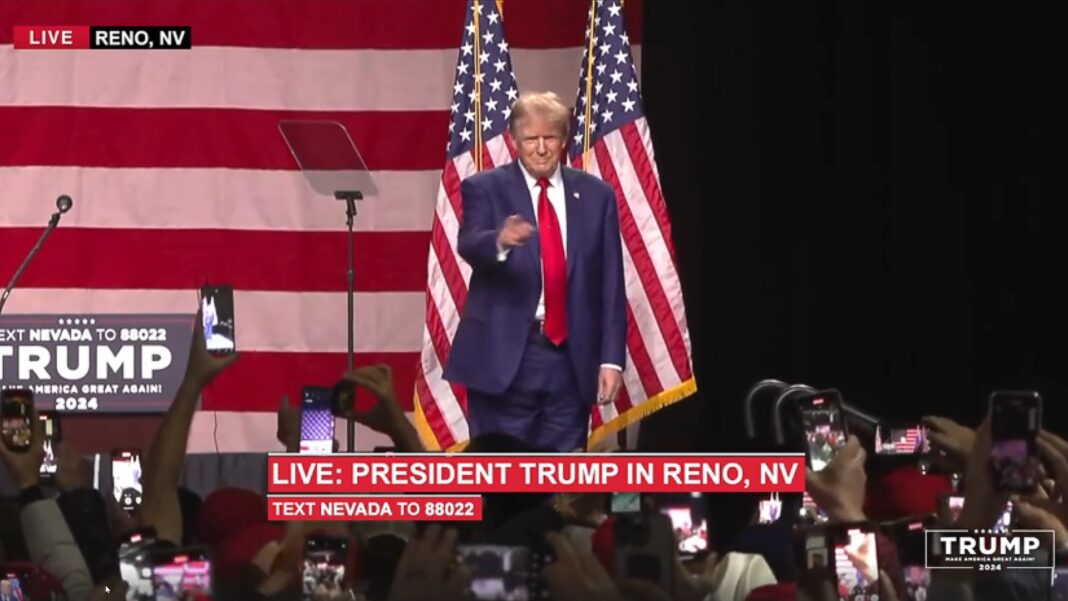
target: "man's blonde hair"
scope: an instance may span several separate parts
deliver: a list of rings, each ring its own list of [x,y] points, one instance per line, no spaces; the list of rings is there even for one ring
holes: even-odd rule
[[[517,134],[516,128],[519,121],[529,115],[537,115],[547,120],[559,128],[562,138],[566,138],[568,133],[571,111],[554,92],[529,92],[521,94],[513,106],[509,121],[509,129],[514,138]]]

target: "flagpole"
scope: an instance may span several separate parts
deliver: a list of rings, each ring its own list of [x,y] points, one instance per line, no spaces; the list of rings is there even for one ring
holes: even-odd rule
[[[587,60],[586,89],[585,97],[586,99],[583,140],[583,169],[588,172],[590,160],[590,139],[592,132],[591,126],[592,112],[593,65],[594,59],[594,48],[596,28],[595,20],[596,0],[591,0],[588,35],[589,40]]]
[[[482,150],[483,144],[481,110],[480,59],[481,51],[479,21],[480,23],[480,9],[479,0],[473,0],[474,46],[473,62],[474,66],[473,82],[475,113],[475,136],[473,149],[476,171],[483,171],[483,154]]]

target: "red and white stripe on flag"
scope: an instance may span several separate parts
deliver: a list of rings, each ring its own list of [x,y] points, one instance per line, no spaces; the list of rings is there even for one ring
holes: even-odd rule
[[[334,119],[345,125],[371,170],[381,194],[362,202],[356,222],[356,364],[390,364],[403,403],[416,380],[427,317],[427,249],[434,237],[438,191],[442,187],[443,133],[449,125],[458,46],[469,0],[245,0],[142,2],[56,0],[0,3],[0,191],[0,274],[11,274],[37,239],[59,194],[71,194],[76,203],[27,271],[4,313],[123,313],[194,312],[196,290],[206,281],[234,284],[240,360],[207,390],[190,439],[190,452],[276,450],[274,410],[282,393],[296,400],[303,385],[331,385],[346,366],[346,239],[344,209],[334,199],[316,194],[305,181],[276,127],[280,119]],[[506,2],[512,58],[518,77],[528,88],[570,93],[587,1]],[[189,25],[194,48],[181,51],[22,51],[13,49],[13,26],[42,24],[91,25]],[[633,27],[640,26],[641,0],[631,0],[625,8]],[[379,444],[361,430],[356,439],[360,449]],[[445,179],[458,183],[459,170]]]
[[[621,0],[590,0],[569,152],[573,165],[599,177],[615,189],[618,204],[628,304],[627,360],[623,376],[623,389],[615,403],[596,408],[592,414],[590,445],[659,409],[697,392],[692,366],[692,350],[667,208],[660,184],[650,133],[643,109],[637,68],[634,63]]]

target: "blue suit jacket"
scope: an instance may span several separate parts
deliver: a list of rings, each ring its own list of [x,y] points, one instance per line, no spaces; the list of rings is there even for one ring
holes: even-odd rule
[[[541,251],[537,232],[526,244],[511,249],[505,261],[498,261],[496,241],[499,229],[509,215],[518,214],[531,223],[536,223],[533,204],[518,161],[464,179],[461,187],[463,212],[458,238],[458,253],[473,267],[466,304],[444,372],[444,379],[490,394],[499,394],[508,388],[518,370],[541,294]],[[627,330],[627,311],[617,204],[614,191],[598,177],[561,165],[567,213],[567,311],[568,337],[566,345],[582,398],[595,403],[600,365],[607,362],[624,367]]]

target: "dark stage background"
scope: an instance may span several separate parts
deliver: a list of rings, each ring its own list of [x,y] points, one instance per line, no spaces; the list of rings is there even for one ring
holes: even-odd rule
[[[1045,394],[1047,427],[1064,425],[1066,299],[1062,278],[1066,246],[1064,192],[1066,94],[1061,80],[1068,41],[1060,30],[1066,10],[1054,3],[953,3],[756,1],[694,3],[646,2],[643,89],[665,193],[673,219],[694,346],[699,395],[646,419],[639,446],[649,449],[740,449],[742,398],[747,387],[765,376],[841,389],[847,401],[890,419],[941,413],[973,424],[985,408],[988,392],[999,387],[1036,388]]]

